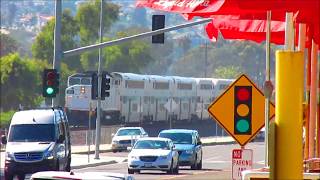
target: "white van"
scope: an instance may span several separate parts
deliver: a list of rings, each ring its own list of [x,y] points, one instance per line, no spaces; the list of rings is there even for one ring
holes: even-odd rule
[[[51,170],[66,171],[70,171],[71,155],[71,151],[69,127],[66,115],[62,109],[58,108],[51,108],[49,109],[43,109],[20,111],[15,113],[12,118],[8,134],[8,139],[5,135],[1,139],[2,143],[6,145],[6,150],[4,174],[6,180],[12,180],[16,175],[20,179],[24,179],[25,175],[41,171]]]

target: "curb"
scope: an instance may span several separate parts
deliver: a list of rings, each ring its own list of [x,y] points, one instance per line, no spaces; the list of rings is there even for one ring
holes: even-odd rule
[[[114,164],[118,162],[114,160],[112,160],[107,162],[102,162],[90,164],[82,165],[71,166],[72,171],[73,170],[75,169],[79,169],[93,167],[104,165]]]

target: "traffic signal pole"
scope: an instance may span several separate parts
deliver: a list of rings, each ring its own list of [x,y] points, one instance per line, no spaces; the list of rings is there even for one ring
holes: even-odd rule
[[[63,53],[61,46],[61,22],[62,4],[62,0],[56,0],[55,3],[55,19],[54,38],[54,52],[53,65],[53,69],[56,69],[59,74],[60,71],[60,66]],[[59,104],[59,98],[52,98],[51,106],[58,106]]]
[[[63,52],[63,56],[66,57],[82,53],[87,51],[94,50],[98,48],[102,48],[115,45],[134,40],[148,37],[166,32],[173,31],[197,25],[207,23],[213,20],[209,19],[202,19],[204,20],[199,20],[192,22],[190,22],[166,28],[153,31],[151,31],[130,36],[118,39],[92,45],[82,47],[70,50],[65,51]]]
[[[98,91],[97,110],[96,127],[95,146],[95,159],[99,159],[99,150],[101,135],[101,99],[102,73],[101,59],[102,53],[102,49],[100,46],[99,50],[99,54],[98,73]],[[102,43],[103,29],[103,0],[101,0],[100,7],[100,29],[99,33],[100,43]]]

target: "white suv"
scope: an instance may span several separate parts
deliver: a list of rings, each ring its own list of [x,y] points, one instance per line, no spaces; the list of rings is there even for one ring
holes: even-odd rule
[[[131,147],[134,145],[135,141],[141,137],[148,137],[148,135],[142,127],[123,127],[119,129],[118,129],[117,133],[111,135],[113,136],[111,146],[112,144],[112,150],[114,153],[118,151],[128,150],[127,149],[127,147]]]

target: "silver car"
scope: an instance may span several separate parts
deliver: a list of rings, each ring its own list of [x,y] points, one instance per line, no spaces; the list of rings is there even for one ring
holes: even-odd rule
[[[156,137],[150,138],[140,138],[135,144],[131,151],[128,155],[128,174],[132,174],[135,172],[140,172],[140,170],[158,170],[165,171],[169,174],[178,174],[179,168],[178,160],[179,156],[178,152],[174,148],[174,146],[171,140],[167,138],[162,138]]]
[[[112,143],[111,141],[112,150],[114,153],[118,151],[122,151],[127,150],[127,147],[132,147],[137,139],[141,137],[147,137],[148,135],[144,130],[142,127],[123,127],[119,129],[118,130],[116,134],[113,134]]]

